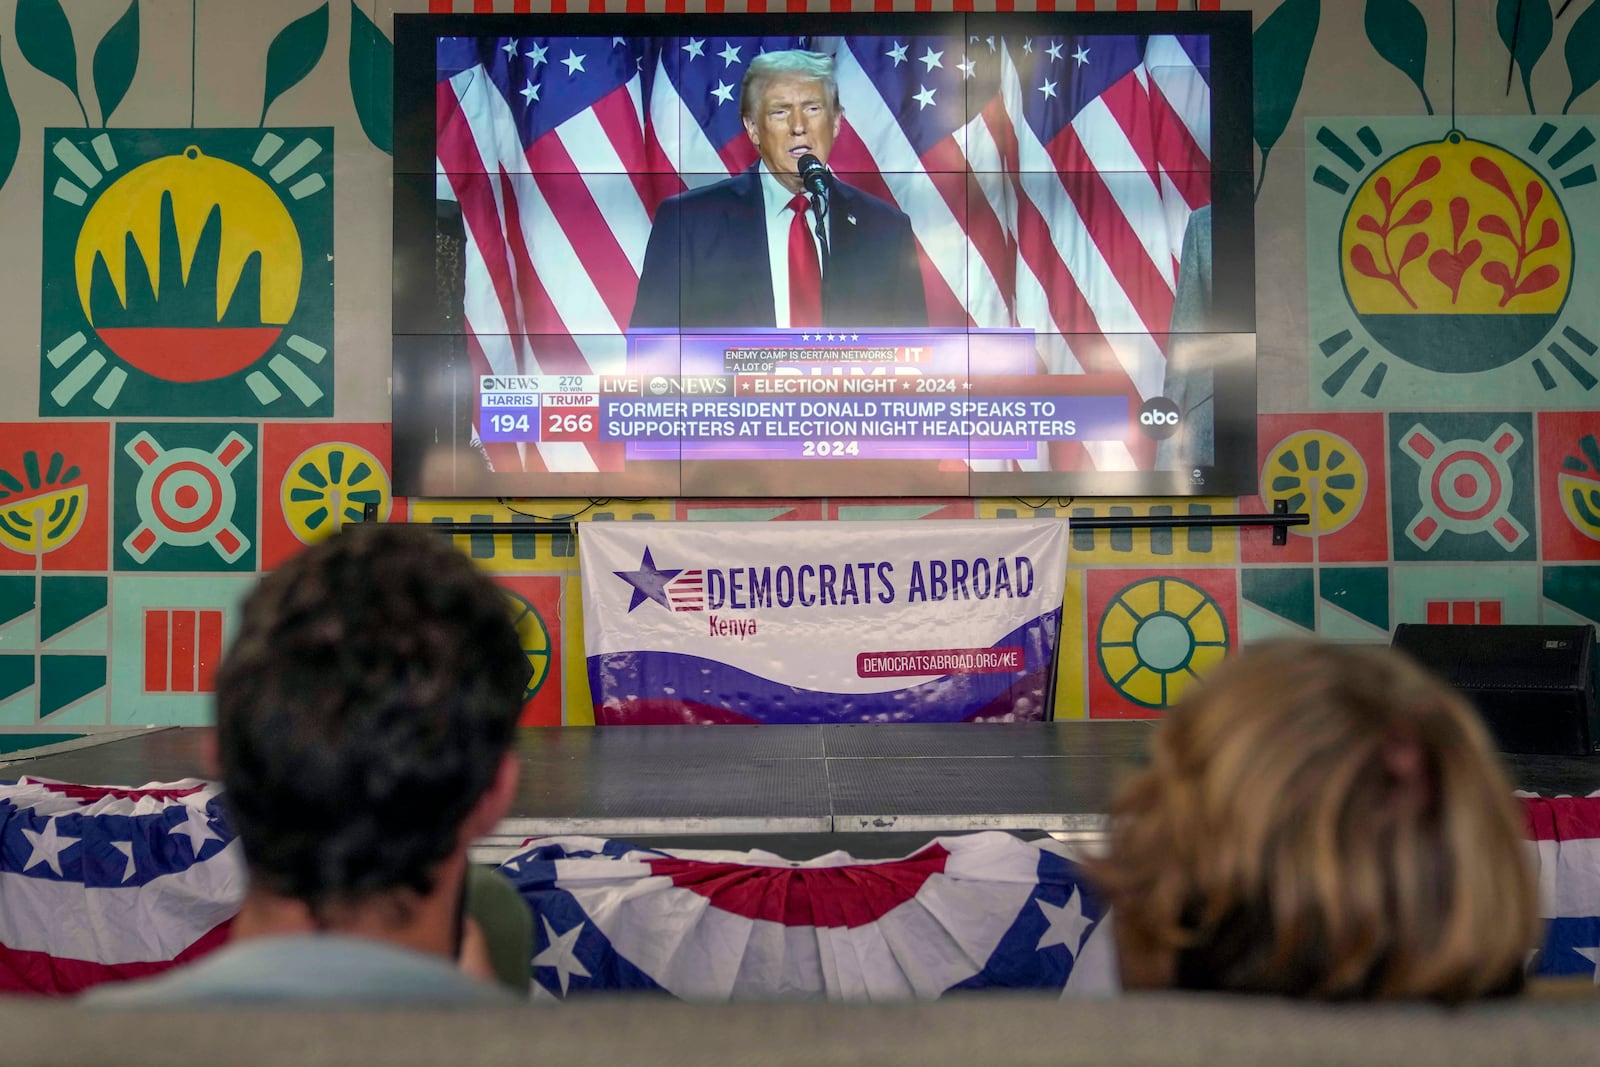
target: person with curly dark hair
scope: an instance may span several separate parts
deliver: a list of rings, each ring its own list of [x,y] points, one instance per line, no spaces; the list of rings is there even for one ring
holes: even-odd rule
[[[241,626],[217,673],[217,747],[227,815],[242,844],[249,883],[228,946],[188,967],[145,981],[100,989],[90,999],[104,1007],[323,1001],[444,1005],[494,1003],[509,994],[465,974],[455,963],[462,936],[468,846],[505,816],[516,788],[518,765],[511,748],[530,670],[501,591],[445,538],[412,526],[365,524],[345,529],[267,575],[244,604]]]

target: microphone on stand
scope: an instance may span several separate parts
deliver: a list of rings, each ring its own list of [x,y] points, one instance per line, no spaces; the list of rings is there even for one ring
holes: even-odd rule
[[[828,173],[825,166],[816,155],[809,153],[801,156],[798,162],[798,172],[805,188],[815,197],[824,197],[827,192]]]
[[[829,175],[825,166],[816,155],[807,152],[798,159],[797,169],[803,185],[810,195],[810,200],[816,221],[815,230],[821,252],[821,263],[823,275],[826,280],[830,253],[828,236],[825,224]]]

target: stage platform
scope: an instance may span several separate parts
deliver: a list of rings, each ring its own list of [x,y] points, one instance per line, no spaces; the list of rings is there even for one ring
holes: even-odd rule
[[[500,858],[532,836],[578,834],[688,847],[763,848],[800,860],[840,847],[862,857],[902,856],[938,834],[995,829],[1091,844],[1102,837],[1109,797],[1121,775],[1141,761],[1156,724],[1149,721],[1073,721],[1052,723],[590,728],[524,728],[517,742],[524,769],[512,814],[473,853],[483,862]],[[131,734],[102,735],[19,754],[0,764],[0,781],[29,775],[85,784],[132,785],[204,776],[204,728],[155,728]],[[1545,795],[1583,795],[1600,789],[1600,758],[1505,756],[1515,787]]]

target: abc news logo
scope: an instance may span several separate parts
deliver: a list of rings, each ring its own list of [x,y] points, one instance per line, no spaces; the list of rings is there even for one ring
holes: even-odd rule
[[[1158,396],[1147,400],[1140,408],[1138,420],[1141,431],[1150,437],[1158,440],[1169,438],[1177,432],[1182,418],[1178,405],[1170,399]]]

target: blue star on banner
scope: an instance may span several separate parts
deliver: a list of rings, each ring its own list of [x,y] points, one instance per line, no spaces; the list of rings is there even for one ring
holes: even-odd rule
[[[646,546],[640,569],[632,571],[618,571],[612,572],[631,586],[633,591],[628,611],[632,611],[647,600],[653,600],[671,610],[665,591],[667,583],[682,573],[681,569],[660,569],[655,566],[650,550]]]

